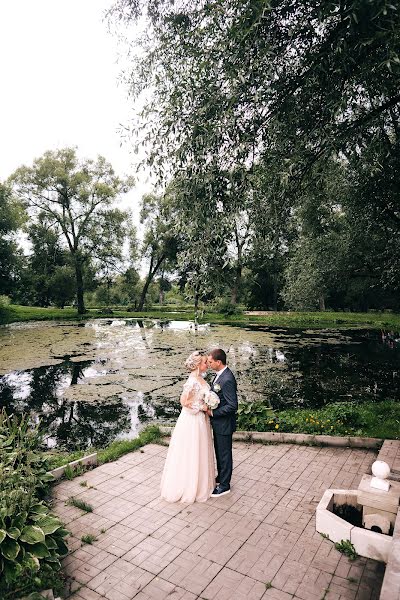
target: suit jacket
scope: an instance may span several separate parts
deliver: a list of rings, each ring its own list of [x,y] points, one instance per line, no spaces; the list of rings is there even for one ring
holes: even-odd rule
[[[211,424],[215,433],[222,435],[231,435],[236,429],[236,413],[238,408],[237,391],[237,387],[236,380],[231,370],[227,367],[215,383],[217,388],[216,390],[213,383],[210,389],[219,395],[220,402],[219,406],[213,410],[213,415],[211,418]]]

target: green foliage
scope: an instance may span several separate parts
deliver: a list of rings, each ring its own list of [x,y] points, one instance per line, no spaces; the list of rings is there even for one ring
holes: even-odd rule
[[[238,429],[245,431],[269,431],[293,433],[303,433],[317,435],[362,436],[395,439],[400,439],[400,404],[391,400],[382,402],[366,402],[358,404],[354,402],[345,402],[333,403],[323,408],[310,411],[306,409],[294,409],[278,411],[273,411],[262,402],[244,403],[239,403],[238,418]]]
[[[93,512],[93,507],[89,504],[82,500],[78,498],[72,497],[70,497],[67,503],[70,505],[80,509],[85,512]]]
[[[22,206],[12,195],[10,187],[0,182],[0,295],[9,295],[13,292],[15,285],[15,281],[18,279],[23,260],[22,255],[17,243],[17,230],[22,227],[25,217]]]
[[[340,552],[348,557],[350,561],[355,561],[359,556],[356,551],[354,545],[349,541],[351,540],[341,540],[340,543],[335,543],[335,548]]]
[[[400,97],[397,90],[400,67],[400,12],[391,0],[364,2],[356,0],[274,2],[228,0],[210,3],[199,0],[179,4],[165,0],[150,3],[139,0],[117,0],[109,13],[118,30],[136,20],[147,25],[147,33],[127,45],[129,66],[126,75],[133,101],[145,92],[148,99],[135,125],[137,148],[147,145],[146,159],[155,177],[164,185],[167,174],[179,189],[182,231],[189,241],[177,258],[193,298],[215,294],[221,279],[231,281],[233,299],[239,295],[242,268],[250,268],[248,296],[249,306],[276,310],[284,301],[289,308],[314,310],[326,307],[356,310],[382,307],[399,310],[400,271],[398,190],[400,183]],[[244,216],[248,226],[245,236],[237,236],[237,217]],[[214,262],[213,253],[223,258],[222,265]]]
[[[99,464],[102,464],[116,460],[121,456],[127,453],[135,450],[147,444],[156,442],[161,436],[159,428],[155,426],[148,426],[140,433],[139,437],[132,440],[127,440],[115,441],[106,448],[98,451],[98,458]]]
[[[231,302],[227,300],[221,300],[215,305],[214,310],[219,313],[226,316],[241,315],[243,312],[241,308]]]
[[[6,600],[11,600],[32,592],[37,592],[45,588],[48,583],[53,587],[59,587],[60,583],[59,571],[61,566],[59,559],[67,553],[65,538],[67,533],[59,519],[52,515],[42,498],[52,477],[47,476],[45,461],[38,449],[40,442],[38,430],[33,428],[26,417],[8,417],[3,410],[0,415],[0,596]]]
[[[89,545],[93,544],[94,541],[97,541],[97,537],[95,535],[91,534],[86,534],[81,537],[82,545],[85,544],[89,544]]]
[[[41,157],[35,160],[32,167],[21,166],[10,178],[17,198],[27,206],[32,218],[36,219],[31,227],[32,234],[39,233],[39,240],[61,248],[62,244],[69,257],[75,278],[78,311],[81,315],[85,310],[83,298],[84,286],[84,268],[88,263],[97,261],[98,275],[105,275],[122,260],[122,246],[127,233],[126,222],[128,214],[111,206],[119,195],[128,191],[133,183],[131,179],[122,180],[116,176],[112,167],[104,158],[99,156],[97,161],[87,160],[78,160],[75,148],[65,148],[57,151],[48,151]],[[62,289],[57,300],[62,306],[67,299],[68,288],[65,284],[71,274],[66,272],[58,272],[54,283],[62,281]],[[47,263],[47,257],[42,252],[41,264]]]

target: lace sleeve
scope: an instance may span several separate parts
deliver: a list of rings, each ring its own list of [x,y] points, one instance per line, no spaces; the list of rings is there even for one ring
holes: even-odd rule
[[[180,402],[182,406],[191,409],[195,413],[199,412],[203,403],[202,400],[202,386],[197,381],[193,379],[189,379],[183,386],[183,391],[180,398]]]

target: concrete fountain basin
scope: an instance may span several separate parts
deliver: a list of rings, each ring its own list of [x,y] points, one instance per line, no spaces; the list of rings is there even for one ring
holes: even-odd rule
[[[360,527],[355,526],[333,513],[334,505],[339,506],[347,505],[356,508],[361,511],[362,507],[357,501],[358,490],[345,490],[327,489],[318,505],[316,513],[316,530],[320,533],[326,535],[332,542],[340,542],[343,540],[349,540],[353,545],[357,553],[362,556],[382,562],[387,563],[390,554],[393,538],[390,536]]]

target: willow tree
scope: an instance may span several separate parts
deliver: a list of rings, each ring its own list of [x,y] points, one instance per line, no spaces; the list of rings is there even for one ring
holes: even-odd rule
[[[110,14],[120,32],[124,25],[129,39],[131,25],[139,20],[147,26],[141,38],[132,41],[128,57],[135,57],[125,74],[133,100],[145,94],[144,109],[130,128],[135,139],[148,147],[147,161],[161,182],[168,176],[186,178],[188,200],[192,189],[204,184],[210,192],[200,198],[204,212],[212,218],[221,202],[228,208],[233,198],[223,192],[230,188],[220,173],[243,173],[247,200],[258,196],[252,174],[263,169],[274,173],[277,179],[269,189],[263,188],[262,204],[282,208],[288,216],[304,195],[298,191],[313,185],[325,173],[317,167],[334,156],[345,157],[354,172],[353,184],[379,190],[389,167],[391,184],[385,183],[383,192],[369,196],[370,216],[392,230],[396,242],[400,232],[398,198],[400,127],[400,8],[391,0],[185,0],[147,2],[143,0],[117,0]],[[253,204],[252,225],[257,232],[260,212]],[[395,273],[395,264],[382,271],[387,274],[387,281]],[[219,184],[222,188],[220,196],[214,193]],[[266,237],[274,237],[272,230]]]
[[[127,214],[113,206],[114,202],[132,187],[132,180],[128,178],[124,180],[115,175],[112,165],[99,155],[96,161],[88,159],[78,159],[75,148],[65,148],[57,151],[49,151],[35,161],[31,167],[22,166],[10,177],[16,197],[25,203],[33,218],[37,218],[40,214],[45,216],[68,250],[75,273],[76,293],[78,313],[85,313],[84,298],[84,266],[88,261],[97,259],[101,269],[105,263],[111,263],[120,257],[125,233],[125,224]]]

